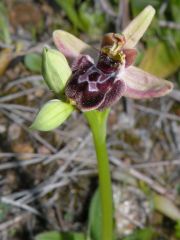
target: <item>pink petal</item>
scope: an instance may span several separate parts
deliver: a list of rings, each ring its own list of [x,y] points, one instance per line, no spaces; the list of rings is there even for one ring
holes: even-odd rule
[[[61,51],[65,56],[71,60],[73,60],[79,56],[79,54],[85,54],[89,55],[94,58],[96,58],[98,54],[98,51],[87,44],[79,39],[80,38],[77,38],[73,35],[65,31],[61,30],[55,30],[53,33],[53,39],[54,43],[59,51]]]
[[[124,81],[126,84],[126,90],[124,94],[123,93],[124,96],[136,99],[145,99],[164,96],[169,93],[173,88],[173,84],[170,82],[154,76],[136,67],[132,66],[128,67],[130,68],[125,69],[123,75],[122,73],[121,77]]]

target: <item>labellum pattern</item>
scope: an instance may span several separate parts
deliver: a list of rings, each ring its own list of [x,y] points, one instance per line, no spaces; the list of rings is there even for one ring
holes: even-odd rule
[[[125,81],[121,77],[125,69],[133,63],[137,53],[135,49],[124,49],[125,40],[124,36],[118,34],[110,33],[105,35],[102,41],[101,49],[99,54],[99,58],[96,64],[95,64],[93,59],[87,55],[80,55],[78,59],[77,58],[73,64],[72,71],[72,75],[67,83],[65,91],[66,96],[73,102],[74,102],[79,109],[83,111],[87,111],[95,109],[102,110],[105,108],[109,107],[118,101],[125,91],[126,87]]]

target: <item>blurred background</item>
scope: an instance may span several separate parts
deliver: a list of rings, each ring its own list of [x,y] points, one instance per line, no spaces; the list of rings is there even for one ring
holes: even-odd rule
[[[0,240],[33,240],[38,233],[51,230],[64,231],[86,231],[88,219],[88,210],[94,193],[98,185],[96,163],[91,137],[87,125],[80,112],[75,112],[71,118],[58,129],[51,132],[44,133],[32,131],[28,128],[39,108],[48,100],[53,98],[53,94],[46,88],[41,75],[41,55],[43,47],[48,45],[54,47],[52,40],[52,32],[56,29],[63,29],[75,35],[98,49],[103,34],[109,32],[120,32],[144,7],[150,4],[156,8],[156,16],[148,30],[138,46],[138,56],[135,64],[141,68],[160,77],[165,78],[173,82],[175,87],[172,93],[164,98],[145,101],[135,101],[128,99],[123,99],[112,108],[108,124],[108,146],[111,164],[115,209],[116,231],[120,240],[173,240],[180,239],[180,85],[180,0],[94,0],[35,0],[0,0],[0,198]]]

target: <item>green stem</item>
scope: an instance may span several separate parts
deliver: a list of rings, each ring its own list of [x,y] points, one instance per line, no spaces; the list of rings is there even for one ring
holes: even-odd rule
[[[111,240],[112,238],[112,197],[111,182],[109,164],[108,155],[105,140],[102,136],[103,134],[99,128],[99,132],[94,131],[93,134],[94,143],[96,151],[97,160],[98,162],[99,182],[100,196],[101,200],[102,214],[103,218],[102,219],[102,240]]]
[[[88,121],[92,131],[95,149],[96,151],[97,160],[98,164],[99,182],[99,187],[101,204],[102,214],[102,220],[101,239],[104,240],[112,240],[113,238],[113,212],[112,195],[111,182],[110,169],[107,149],[106,144],[106,124],[109,111],[109,109],[103,112],[93,111],[85,113],[85,115]]]

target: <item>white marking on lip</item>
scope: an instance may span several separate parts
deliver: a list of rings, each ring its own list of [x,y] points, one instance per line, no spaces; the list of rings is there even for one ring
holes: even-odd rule
[[[90,81],[89,83],[88,81],[88,90],[91,92],[95,92],[99,91],[99,90],[96,85],[96,82],[94,82]]]
[[[125,63],[122,65],[121,66],[116,75],[116,79],[118,80],[119,78],[120,80],[125,71]]]

